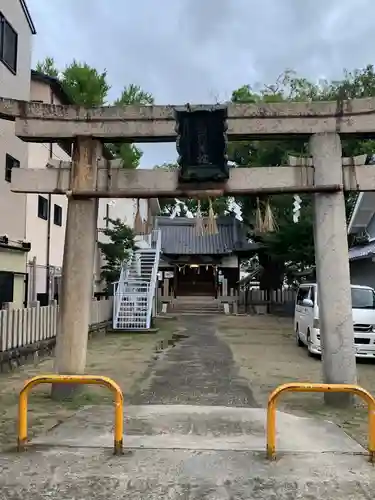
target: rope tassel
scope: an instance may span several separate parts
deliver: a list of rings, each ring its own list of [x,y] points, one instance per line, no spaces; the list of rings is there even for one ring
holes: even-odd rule
[[[216,219],[213,207],[212,201],[213,200],[209,199],[209,208],[207,225],[206,232],[209,236],[210,235],[218,234],[218,229],[216,221]]]
[[[269,200],[267,202],[263,224],[263,230],[266,232],[273,232],[277,231],[277,224],[270,205]]]
[[[256,227],[255,228],[257,232],[262,233],[263,231],[263,225],[264,227],[263,219],[260,207],[260,202],[258,197],[257,199],[256,218],[256,224],[255,222]]]
[[[203,219],[201,209],[201,202],[199,199],[197,204],[198,204],[196,216],[196,231],[197,235],[201,236],[204,234],[204,230]]]

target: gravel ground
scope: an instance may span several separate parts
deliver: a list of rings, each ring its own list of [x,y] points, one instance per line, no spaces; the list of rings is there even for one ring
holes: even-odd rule
[[[320,359],[308,357],[306,349],[298,347],[294,341],[293,324],[291,319],[268,316],[238,316],[218,318],[216,323],[219,337],[228,344],[232,352],[235,363],[239,366],[239,373],[247,381],[253,392],[256,401],[262,406],[266,406],[269,393],[280,384],[293,381],[310,382],[322,382]],[[357,399],[354,408],[338,410],[327,406],[323,403],[323,394],[297,393],[283,395],[277,404],[279,408],[297,415],[320,417],[334,422],[340,426],[350,435],[362,444],[366,446],[367,436],[367,424],[368,420],[367,407],[362,400]],[[359,385],[375,394],[375,362],[359,361],[357,365]]]
[[[104,375],[112,378],[120,384],[126,398],[130,397],[131,393],[138,390],[137,384],[142,382],[143,377],[146,377],[162,342],[165,346],[179,328],[175,320],[158,320],[155,326],[160,330],[155,334],[112,334],[91,339],[89,344],[86,373]],[[96,386],[86,386],[83,391],[74,400],[62,403],[49,400],[50,386],[42,385],[32,390],[29,400],[28,423],[30,437],[40,433],[50,428],[73,415],[77,409],[85,405],[100,404],[112,404],[112,394],[106,389]],[[0,374],[0,449],[14,445],[17,437],[16,432],[18,394],[25,380],[35,375],[53,373],[53,358],[47,358],[36,365],[25,365],[13,372]]]
[[[294,342],[292,320],[270,316],[219,316],[213,317],[195,317],[183,316],[176,320],[158,320],[160,331],[156,334],[110,335],[90,341],[86,373],[103,374],[116,380],[123,389],[127,404],[189,404],[239,406],[248,407],[265,406],[269,394],[276,386],[289,381],[321,382],[321,363],[319,359],[309,358],[305,349],[298,348]],[[367,408],[359,399],[353,409],[337,410],[324,405],[321,394],[284,394],[279,403],[279,408],[298,415],[319,417],[335,422],[361,443],[365,445],[367,434]],[[29,426],[31,436],[51,427],[71,416],[81,405],[111,403],[113,398],[106,390],[96,387],[88,388],[75,400],[64,403],[57,403],[49,399],[49,387],[42,386],[32,393],[29,408]],[[17,397],[24,380],[36,374],[53,372],[53,359],[46,359],[37,366],[28,365],[13,373],[0,375],[0,448],[14,444],[16,437]],[[375,365],[361,362],[358,366],[359,384],[375,394]],[[171,343],[176,334],[179,338]]]

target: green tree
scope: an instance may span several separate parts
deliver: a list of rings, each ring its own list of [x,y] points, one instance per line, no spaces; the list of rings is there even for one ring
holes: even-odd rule
[[[62,71],[61,81],[65,91],[74,103],[80,106],[89,107],[103,106],[106,103],[110,86],[107,81],[107,71],[100,72],[86,63],[73,60],[73,62]]]
[[[130,256],[130,252],[135,248],[134,241],[134,232],[124,223],[119,219],[106,218],[108,226],[101,231],[109,240],[106,242],[98,242],[98,245],[101,252],[105,259],[105,263],[101,269],[101,277],[106,283],[106,292],[111,295],[112,289],[112,283],[118,281],[120,275],[122,262]]]
[[[39,71],[59,79],[66,93],[75,104],[86,107],[95,107],[107,105],[108,98],[108,94],[111,88],[107,80],[107,74],[106,70],[101,72],[85,63],[74,60],[61,71],[59,71],[53,58],[47,57],[44,61],[37,62],[36,69]],[[115,158],[121,159],[124,168],[138,168],[143,152],[133,144],[121,143],[116,144],[106,144],[107,148],[111,151]],[[150,93],[143,91],[138,85],[130,84],[124,88],[119,98],[115,100],[113,104],[120,106],[142,104],[140,105],[153,104],[153,97]]]
[[[120,97],[114,101],[114,105],[118,106],[135,105],[137,104],[142,105],[152,105],[154,102],[153,94],[143,91],[139,86],[132,84],[128,86],[124,87]],[[122,159],[122,164],[124,168],[137,168],[139,165],[143,154],[141,150],[133,144],[121,143],[108,145],[115,157]]]
[[[59,74],[59,71],[56,66],[54,59],[51,57],[46,57],[44,61],[41,61],[36,64],[36,70],[39,72],[52,77],[57,78],[58,78]]]
[[[293,195],[276,195],[268,197],[237,197],[236,201],[241,206],[244,218],[254,239],[265,244],[265,250],[259,254],[259,261],[265,269],[261,281],[262,288],[277,288],[282,282],[284,273],[289,274],[288,270],[301,271],[314,264],[312,198],[307,195],[302,196],[302,205],[300,221],[296,225],[292,219]],[[333,100],[339,102],[345,99],[350,99],[375,96],[375,74],[373,66],[367,66],[364,70],[346,71],[342,80],[330,82],[323,80],[316,84],[297,76],[289,70],[280,76],[275,84],[264,87],[258,91],[254,91],[250,85],[244,85],[232,93],[232,102],[260,103],[264,102]],[[272,140],[233,143],[229,145],[229,158],[240,168],[259,166],[287,164],[288,155],[303,156],[308,155],[308,144],[300,140],[288,139],[283,141]],[[260,233],[256,230],[257,203],[264,205],[269,202],[278,227],[276,232]],[[375,150],[375,142],[370,140],[343,140],[343,156],[352,156],[360,154],[372,154]],[[357,196],[347,195],[347,213],[349,214]]]

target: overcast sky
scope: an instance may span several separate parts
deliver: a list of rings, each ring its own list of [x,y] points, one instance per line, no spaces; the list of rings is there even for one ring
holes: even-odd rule
[[[125,84],[135,83],[154,95],[156,103],[166,104],[203,103],[227,100],[233,90],[244,84],[272,83],[283,70],[290,68],[311,79],[340,77],[344,68],[352,69],[375,62],[374,34],[375,0],[27,0],[37,31],[34,41],[33,63],[51,55],[62,68],[74,58],[106,71],[111,85],[110,100],[116,99]],[[149,145],[143,147],[145,153],[142,162],[142,168],[176,159],[174,145]]]

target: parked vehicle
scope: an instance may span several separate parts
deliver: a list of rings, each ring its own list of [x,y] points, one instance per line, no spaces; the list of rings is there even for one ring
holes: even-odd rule
[[[321,355],[321,343],[319,319],[319,301],[318,288],[316,283],[304,283],[299,288],[296,298],[294,320],[294,328],[296,341],[299,346],[307,346],[309,355]],[[354,342],[356,350],[356,356],[359,358],[375,358],[375,290],[367,286],[351,285],[352,307],[354,335]]]

